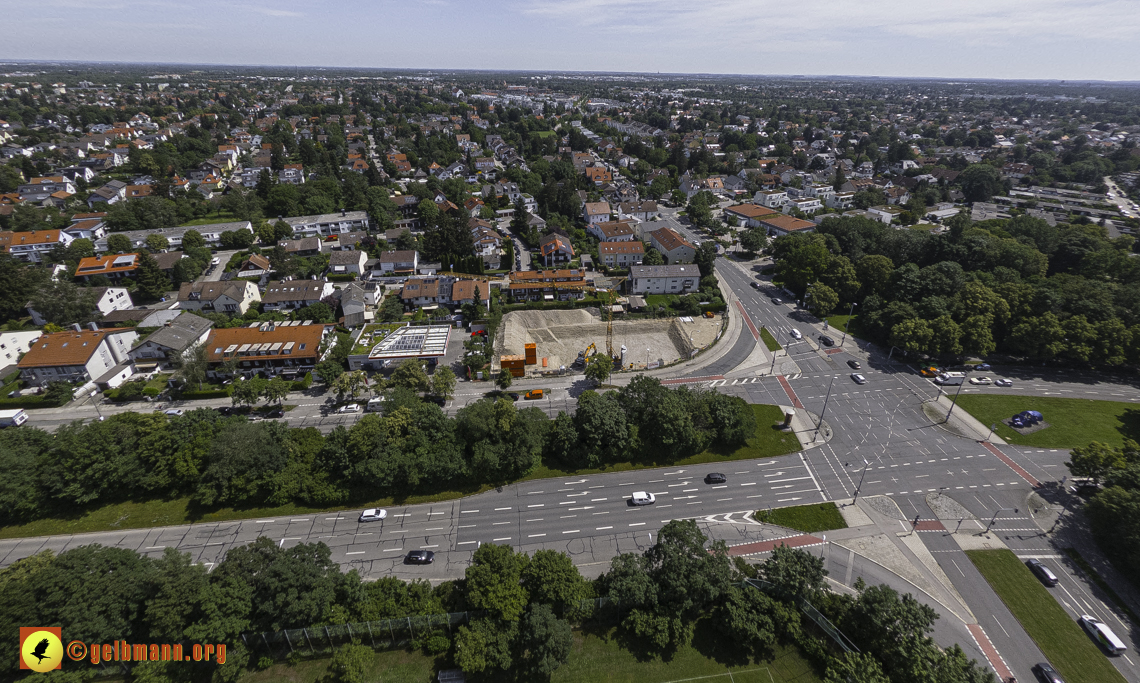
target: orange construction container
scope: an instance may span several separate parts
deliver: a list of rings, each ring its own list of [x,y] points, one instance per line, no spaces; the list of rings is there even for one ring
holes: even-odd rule
[[[522,355],[504,355],[500,357],[501,368],[509,370],[513,377],[521,377],[525,375],[525,357]]]
[[[537,359],[536,344],[532,343],[524,345],[525,355],[525,365],[533,365],[537,363]]]

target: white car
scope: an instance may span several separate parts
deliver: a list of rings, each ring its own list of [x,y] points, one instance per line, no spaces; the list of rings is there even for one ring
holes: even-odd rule
[[[340,407],[337,412],[344,414],[353,413],[357,413],[361,412],[361,406],[358,404],[350,404]]]
[[[181,416],[184,411],[180,409],[169,409],[165,411],[164,410],[164,414],[170,417],[174,417]]]
[[[1000,387],[1012,387],[1013,383],[1010,379],[999,379],[994,381],[994,385]]]
[[[387,514],[385,509],[370,508],[363,511],[359,518],[358,522],[364,522],[377,521],[385,519]]]
[[[852,373],[850,376],[853,381],[857,384],[862,385],[867,383],[867,379],[861,374],[857,373]]]
[[[641,491],[643,492],[632,492],[631,503],[636,506],[655,504],[655,496],[650,493]]]
[[[793,328],[792,328],[790,332],[791,336],[795,339],[800,340],[798,339],[802,339],[802,335],[797,329]]]
[[[993,381],[990,377],[982,376],[980,377],[973,377],[969,379],[969,383],[975,385],[989,385],[993,383]]]

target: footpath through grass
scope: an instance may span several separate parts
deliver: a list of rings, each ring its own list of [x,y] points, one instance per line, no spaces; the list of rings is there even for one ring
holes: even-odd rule
[[[763,326],[760,330],[760,335],[767,348],[768,351],[772,352],[780,350],[782,348],[771,333]]]
[[[821,680],[813,673],[810,665],[795,648],[779,648],[771,661],[752,663],[735,661],[739,657],[725,657],[723,649],[701,634],[702,630],[712,630],[702,625],[692,646],[682,649],[668,662],[656,659],[640,662],[636,655],[620,647],[614,638],[588,635],[576,630],[569,662],[555,671],[551,678],[552,683],[671,683],[701,677],[708,683],[817,683]],[[363,680],[369,683],[381,681],[385,683],[421,683],[434,679],[433,670],[452,668],[443,658],[437,659],[402,650],[376,653]],[[330,659],[317,659],[290,665],[281,663],[242,678],[247,683],[287,682],[292,683],[315,683],[327,676]]]
[[[1140,407],[1130,403],[1072,398],[1025,396],[1004,394],[965,394],[958,397],[958,404],[986,426],[997,424],[996,433],[1010,444],[1054,448],[1071,448],[1085,445],[1095,440],[1120,448],[1125,438],[1140,439]],[[1026,410],[1036,410],[1042,413],[1049,427],[1023,436],[1000,421]]]
[[[834,503],[827,503],[804,505],[766,510],[759,510],[752,516],[759,522],[781,526],[801,531],[807,533],[847,528],[844,518]]]
[[[68,517],[49,517],[18,525],[0,527],[0,539],[96,532],[202,523],[301,515],[333,511],[328,508],[311,508],[293,504],[277,507],[225,508],[207,511],[196,509],[188,497],[168,500],[130,501],[80,511]],[[796,436],[772,427],[784,417],[779,407],[771,405],[752,405],[757,424],[756,433],[745,445],[733,451],[709,450],[682,460],[666,462],[633,462],[617,463],[603,469],[570,471],[541,464],[520,481],[525,481],[566,476],[645,469],[662,466],[692,465],[771,457],[799,451],[801,447]],[[446,501],[477,494],[492,489],[493,485],[484,485],[466,490],[450,490],[432,494],[361,501],[347,509],[375,507],[389,507]]]
[[[1113,666],[1101,650],[1021,561],[1010,550],[969,550],[967,555],[1055,668],[1068,683],[1124,683],[1125,679]]]

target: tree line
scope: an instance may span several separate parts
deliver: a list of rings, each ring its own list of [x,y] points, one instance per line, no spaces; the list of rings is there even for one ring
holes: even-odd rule
[[[442,628],[418,636],[411,645],[460,668],[474,681],[543,681],[569,660],[573,645],[572,624],[597,633],[613,629],[620,645],[642,658],[670,660],[701,631],[719,644],[712,656],[732,665],[771,661],[778,647],[797,647],[827,683],[989,683],[995,679],[955,645],[943,651],[930,637],[937,614],[933,609],[884,585],[869,587],[858,581],[856,596],[828,592],[822,560],[803,550],[780,546],[760,568],[729,556],[722,540],[710,545],[693,520],[668,522],[645,552],[615,556],[609,571],[593,582],[584,578],[568,555],[551,549],[525,554],[505,545],[485,544],[475,551],[463,578],[433,586],[425,580],[405,582],[390,576],[364,583],[356,570],[342,571],[323,542],[282,547],[265,537],[228,551],[211,572],[170,547],[159,557],[142,556],[134,550],[88,545],[55,555],[51,550],[20,560],[0,572],[0,618],[11,624],[34,623],[60,625],[67,640],[90,642],[210,642],[227,644],[226,663],[148,662],[133,665],[132,681],[236,681],[247,669],[272,666],[274,659],[258,650],[257,633],[467,611],[471,618],[452,633]],[[860,653],[838,656],[797,607],[801,599],[811,601],[858,646]],[[358,681],[367,669],[371,649],[357,642],[340,647],[330,662],[330,681]],[[17,633],[0,634],[0,657],[17,658]],[[744,582],[757,577],[769,584],[764,591]]]
[[[9,524],[124,500],[184,496],[203,507],[299,504],[325,506],[453,489],[465,490],[521,478],[545,460],[560,468],[594,467],[630,460],[666,463],[698,453],[710,447],[731,449],[743,444],[755,431],[753,412],[742,399],[687,388],[664,388],[657,379],[642,376],[617,392],[583,394],[577,415],[551,419],[537,407],[519,409],[509,398],[483,399],[463,407],[453,419],[416,392],[402,385],[388,390],[383,415],[368,414],[350,428],[339,426],[325,437],[316,428],[293,428],[275,421],[251,422],[241,415],[224,416],[211,409],[200,408],[175,417],[157,413],[120,413],[92,423],[73,422],[52,433],[26,427],[0,431],[0,468],[8,474],[0,482],[0,521]],[[248,402],[244,393],[235,402]]]
[[[776,261],[775,279],[806,299],[807,306],[819,317],[857,305],[859,334],[876,342],[935,357],[1002,353],[1034,361],[1054,361],[1108,367],[1140,363],[1140,264],[1132,257],[1133,237],[1108,238],[1104,227],[1088,223],[1050,225],[1043,220],[1026,216],[974,223],[963,214],[950,220],[945,234],[894,228],[862,217],[827,217],[813,234],[795,234],[776,238],[770,249]]]
[[[1135,440],[1125,439],[1122,448],[1095,441],[1085,446],[1072,449],[1070,459],[1066,464],[1073,476],[1090,478],[1093,484],[1101,487],[1088,499],[1085,509],[1093,535],[1103,552],[1116,563],[1122,573],[1136,581],[1140,574],[1140,447]]]

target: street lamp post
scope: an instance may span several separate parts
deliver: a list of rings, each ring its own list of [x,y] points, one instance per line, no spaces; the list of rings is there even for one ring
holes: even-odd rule
[[[1004,511],[1012,511],[1016,514],[1019,512],[1018,508],[999,508],[994,514],[984,531],[988,533],[996,520],[997,515]]]
[[[847,330],[853,311],[854,306],[858,304],[853,301],[849,309],[849,313],[848,318],[844,325],[843,336],[841,340],[840,346],[842,347],[845,341]]]
[[[833,376],[831,380],[827,394],[825,398],[825,403],[823,407],[819,421],[813,437],[813,444],[817,439],[825,417],[830,395],[835,377]]]
[[[963,380],[959,387],[951,404],[950,408],[944,421],[944,423],[948,421],[955,406],[959,395],[962,389],[966,382],[966,378],[963,376]]]
[[[857,486],[853,500],[853,505],[857,501],[866,472],[869,467],[869,461],[864,459],[865,466],[862,472],[859,483]]]

